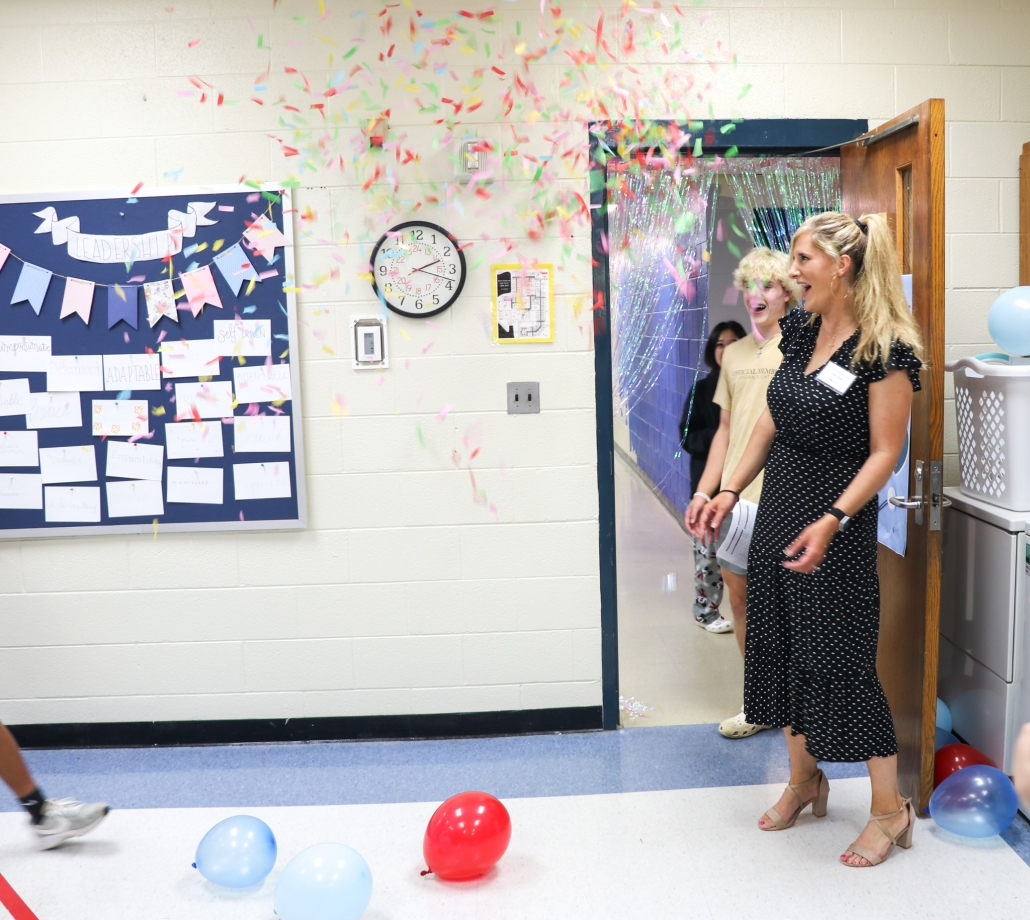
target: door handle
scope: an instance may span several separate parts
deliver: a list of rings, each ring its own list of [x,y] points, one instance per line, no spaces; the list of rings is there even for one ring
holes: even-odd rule
[[[909,510],[921,510],[924,506],[924,499],[917,497],[911,500],[904,497],[891,496],[888,500],[890,504],[896,507]]]

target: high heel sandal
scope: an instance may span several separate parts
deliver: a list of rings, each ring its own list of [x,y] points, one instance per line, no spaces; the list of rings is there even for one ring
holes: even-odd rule
[[[916,815],[911,803],[911,798],[903,800],[903,805],[893,813],[879,816],[870,814],[870,820],[875,823],[879,829],[890,842],[886,851],[882,856],[857,843],[853,843],[841,858],[842,864],[849,867],[860,868],[875,866],[885,861],[892,851],[895,845],[905,849],[911,848],[912,838]],[[895,817],[907,811],[908,815],[908,824],[898,834],[891,834],[881,822]],[[846,861],[848,854],[860,856],[869,862],[869,866],[855,865]]]
[[[828,780],[822,770],[818,769],[814,775],[804,782],[795,784],[788,784],[788,789],[797,800],[798,804],[788,821],[784,821],[775,807],[769,809],[763,817],[767,821],[771,823],[772,827],[759,825],[760,830],[767,831],[777,831],[787,829],[793,826],[803,810],[811,803],[814,817],[824,817],[827,812],[827,801],[830,787]],[[803,801],[797,790],[809,785],[818,779],[818,795],[810,801]]]

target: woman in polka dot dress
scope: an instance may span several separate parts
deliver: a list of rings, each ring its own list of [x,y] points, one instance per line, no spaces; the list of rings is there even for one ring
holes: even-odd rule
[[[909,847],[915,814],[910,801],[900,796],[897,778],[897,746],[892,717],[875,669],[880,609],[877,570],[877,492],[886,484],[905,441],[913,391],[919,389],[921,340],[906,301],[898,271],[895,242],[884,214],[865,215],[857,221],[844,214],[825,213],[806,220],[793,237],[791,275],[804,290],[804,309],[793,311],[781,320],[783,363],[768,387],[768,405],[734,474],[703,513],[713,534],[746,486],[764,465],[765,481],[748,560],[748,625],[745,668],[745,712],[748,721],[783,727],[791,760],[791,782],[778,802],[758,822],[763,831],[790,828],[810,802],[817,817],[825,814],[829,785],[817,761],[867,761],[872,787],[871,821],[840,859],[846,866],[863,867],[881,863],[896,845]]]

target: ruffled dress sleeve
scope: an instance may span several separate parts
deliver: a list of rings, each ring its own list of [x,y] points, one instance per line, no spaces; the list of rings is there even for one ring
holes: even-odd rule
[[[909,345],[896,340],[892,344],[889,356],[885,366],[883,362],[878,362],[869,369],[869,383],[876,382],[885,378],[890,371],[901,370],[907,373],[914,392],[921,390],[919,374],[922,367],[922,363]]]
[[[779,343],[779,349],[785,356],[796,344],[801,330],[811,315],[801,307],[795,307],[779,320],[781,331],[781,339]]]

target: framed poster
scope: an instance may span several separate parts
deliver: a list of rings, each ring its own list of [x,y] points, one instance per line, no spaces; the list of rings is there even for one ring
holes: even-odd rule
[[[554,342],[553,278],[553,265],[540,264],[529,267],[518,264],[499,264],[491,266],[491,285],[495,343],[525,343]]]
[[[6,196],[0,199],[0,539],[85,533],[300,528],[306,526],[306,510],[290,192],[278,187],[219,186],[111,193]]]

